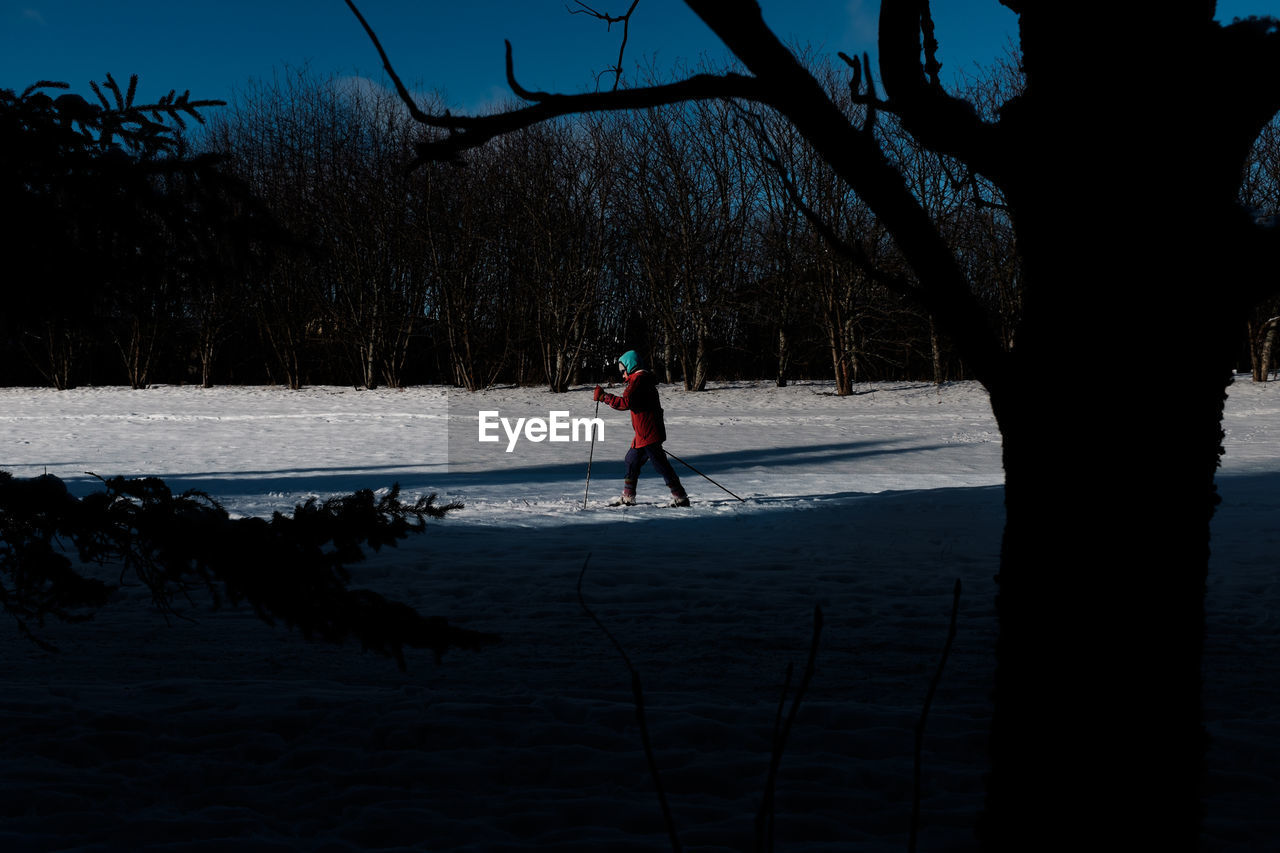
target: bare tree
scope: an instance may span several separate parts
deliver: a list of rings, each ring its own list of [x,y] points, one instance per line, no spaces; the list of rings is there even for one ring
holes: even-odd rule
[[[395,96],[369,80],[313,77],[306,69],[288,69],[270,83],[254,83],[215,124],[214,145],[293,236],[297,251],[270,251],[247,290],[256,306],[262,336],[290,388],[304,384],[323,353],[340,354],[341,369],[322,364],[323,375],[353,377],[359,386],[401,385],[410,342],[423,325],[428,279],[425,242],[419,221],[422,174],[408,175],[403,165],[411,157],[415,125],[404,115]]]
[[[372,389],[382,381],[393,387],[402,386],[402,371],[410,341],[424,314],[427,290],[424,243],[414,209],[415,178],[402,168],[412,151],[412,127],[390,92],[366,82],[358,82],[336,89],[330,120],[341,134],[327,158],[339,168],[324,185],[325,256],[329,281],[330,309],[336,336],[355,365],[361,386]]]
[[[867,207],[823,160],[814,157],[806,145],[784,152],[775,146],[767,157],[787,189],[790,205],[803,213],[805,219],[822,224],[820,229],[807,228],[795,234],[793,249],[798,263],[795,274],[809,300],[809,307],[818,320],[829,354],[837,395],[852,395],[854,383],[861,379],[869,315],[874,309],[873,278],[886,275],[876,266],[883,235]]]
[[[774,382],[780,388],[788,384],[797,342],[798,329],[806,313],[808,292],[802,289],[800,241],[807,230],[803,215],[793,201],[791,188],[782,180],[771,179],[771,173],[765,170],[758,198],[758,205],[753,222],[754,238],[758,246],[759,258],[754,281],[746,296],[757,307],[768,330],[775,354]],[[790,124],[779,120],[772,113],[756,114],[744,115],[744,120],[754,131],[754,140],[767,147],[767,157],[780,161],[800,146],[802,142]]]
[[[468,157],[464,163],[427,167],[429,178],[422,186],[418,219],[425,235],[432,311],[444,335],[453,383],[473,391],[487,387],[496,381],[512,353],[515,316],[525,308],[516,297],[509,246],[510,236],[503,233],[504,216],[510,202],[503,197],[509,192],[493,151],[479,151]]]
[[[520,281],[520,302],[531,307],[538,363],[550,391],[567,392],[592,332],[598,294],[607,269],[610,214],[615,172],[600,149],[602,125],[577,128],[560,122],[513,134],[499,156],[522,177],[510,187],[515,207],[506,218],[508,232],[513,236],[513,269]]]
[[[892,349],[888,338],[902,339],[902,329],[892,328],[891,316],[900,300],[886,285],[902,275],[900,259],[894,257],[886,235],[867,206],[829,166],[798,138],[787,138],[790,125],[753,116],[765,169],[787,216],[805,224],[792,232],[787,250],[794,265],[789,289],[816,319],[828,354],[838,396],[852,395],[854,384],[868,378],[870,363]]]
[[[98,343],[116,346],[133,387],[146,385],[160,341],[174,323],[176,301],[174,297],[182,271],[175,262],[188,255],[197,214],[189,178],[208,164],[190,156],[183,135],[187,119],[204,120],[200,110],[222,102],[194,100],[171,93],[150,104],[139,101],[136,75],[123,87],[109,73],[103,83],[89,83],[97,103],[68,92],[52,97],[47,92],[70,88],[66,83],[41,81],[20,92],[0,88],[0,146],[5,151],[3,179],[9,207],[23,215],[9,217],[3,247],[14,286],[10,307],[28,350],[38,352],[40,369],[57,388],[71,387],[81,355]]]
[[[269,372],[279,371],[287,387],[298,389],[309,380],[314,341],[325,328],[323,215],[326,181],[332,177],[333,158],[325,155],[343,147],[334,138],[340,131],[327,107],[331,93],[305,69],[287,69],[268,82],[259,80],[246,89],[213,123],[213,145],[232,169],[266,205],[292,239],[288,245],[263,247],[253,278],[249,304],[270,357]]]
[[[1280,120],[1272,119],[1259,135],[1253,146],[1243,174],[1240,195],[1243,204],[1261,221],[1272,223],[1280,220]],[[1277,337],[1280,332],[1280,299],[1272,299],[1257,308],[1247,324],[1247,335],[1252,377],[1254,381],[1266,382],[1275,359]]]
[[[678,360],[686,390],[703,390],[707,381],[718,328],[732,301],[728,296],[742,289],[750,277],[751,253],[749,230],[758,176],[739,151],[725,142],[734,131],[735,112],[723,103],[701,103],[650,110],[637,114],[628,134],[630,144],[623,159],[623,184],[627,187],[621,216],[624,245],[637,281],[643,283],[645,308],[656,322],[666,367]]]

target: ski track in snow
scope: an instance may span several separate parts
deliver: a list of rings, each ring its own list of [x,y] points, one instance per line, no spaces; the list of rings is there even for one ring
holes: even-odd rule
[[[594,444],[477,442],[479,410],[515,417],[594,416],[588,387],[560,396],[536,389],[370,391],[272,388],[0,389],[0,467],[22,477],[54,472],[82,495],[98,484],[85,473],[163,476],[174,488],[206,490],[234,513],[266,515],[306,499],[399,483],[409,497],[430,492],[466,505],[423,535],[353,567],[356,582],[468,627],[500,633],[504,642],[481,652],[410,653],[408,671],[357,648],[316,645],[233,607],[212,613],[205,601],[167,624],[130,585],[90,624],[43,626],[62,652],[50,655],[7,630],[0,662],[0,850],[617,851],[668,849],[666,835],[641,748],[627,671],[615,649],[579,607],[577,588],[641,673],[655,753],[686,850],[749,850],[786,665],[804,666],[816,604],[826,617],[816,672],[783,759],[777,786],[777,849],[791,851],[905,850],[910,812],[913,729],[945,636],[954,580],[963,581],[958,638],[932,710],[925,747],[922,850],[967,850],[981,801],[995,628],[992,598],[1003,514],[999,436],[980,386],[892,383],[858,386],[855,397],[835,398],[828,383],[734,383],[694,395],[662,386],[671,451],[747,500],[738,501],[675,462],[695,505],[670,509],[659,477],[643,472],[639,506],[613,508],[630,431],[626,413],[601,408],[605,437]],[[1273,572],[1280,532],[1280,388],[1241,381],[1231,388],[1207,605],[1205,717],[1211,734],[1205,848],[1217,851],[1263,850],[1280,835],[1280,587]]]

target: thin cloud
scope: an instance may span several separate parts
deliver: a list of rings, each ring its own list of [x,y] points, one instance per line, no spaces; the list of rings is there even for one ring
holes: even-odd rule
[[[41,26],[48,26],[44,17],[38,9],[30,8],[25,8],[21,10],[21,18],[25,21]]]
[[[845,25],[845,33],[850,45],[872,47],[876,44],[878,33],[878,12],[879,4],[868,3],[864,0],[849,0],[846,6],[847,14]]]

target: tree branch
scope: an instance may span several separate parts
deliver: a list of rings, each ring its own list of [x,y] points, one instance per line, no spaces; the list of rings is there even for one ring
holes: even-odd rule
[[[482,117],[442,115],[425,115],[417,120],[422,124],[449,131],[448,137],[418,144],[417,151],[419,161],[451,159],[463,151],[480,146],[498,136],[519,130],[553,118],[579,113],[633,110],[697,100],[732,98],[762,102],[766,101],[766,94],[757,79],[737,74],[699,74],[674,83],[641,88],[571,95],[529,91],[518,85],[512,71],[511,48],[507,44],[508,81],[516,95],[535,103],[530,106]]]
[[[442,114],[429,113],[421,109],[397,73],[374,31],[352,0],[345,0],[376,48],[399,96],[416,122],[425,126],[448,131],[447,137],[418,144],[416,165],[435,160],[451,160],[464,151],[483,145],[492,139],[554,118],[578,113],[640,109],[692,100],[719,98],[737,98],[760,101],[764,97],[758,83],[751,78],[735,74],[716,75],[700,74],[675,83],[650,87],[573,95],[555,94],[525,89],[515,78],[511,43],[506,41],[506,73],[509,86],[518,97],[534,103],[530,106],[486,116],[454,116],[447,111]]]
[[[862,130],[872,131],[876,122],[877,111],[891,106],[888,102],[881,100],[877,96],[873,77],[871,73],[869,56],[865,52],[860,60],[853,58],[842,52],[838,52],[839,58],[854,71],[849,84],[851,101],[855,104],[864,106],[866,113]]]
[[[888,161],[873,133],[854,128],[818,83],[764,23],[758,6],[728,8],[715,0],[688,0],[688,4],[758,79],[764,101],[789,119],[817,152],[866,203],[890,233],[920,281],[919,296],[928,311],[933,314],[946,335],[956,344],[967,364],[988,387],[1004,380],[1006,358],[956,259],[929,216],[908,188],[900,172]]]
[[[577,595],[580,607],[584,612],[608,638],[622,658],[630,674],[634,705],[644,753],[660,804],[672,849],[679,853],[682,848],[666,795],[649,734],[645,709],[644,696],[639,673],[622,646],[603,623],[587,605],[582,592],[582,584],[591,554],[588,554],[579,575],[577,586]]]
[[[597,11],[580,0],[575,0],[576,4],[581,8],[577,10],[570,9],[570,14],[587,14],[605,22],[609,28],[615,23],[623,23],[623,34],[616,65],[606,71],[612,71],[615,75],[613,90],[618,90],[623,73],[623,59],[629,36],[629,28],[630,20],[640,0],[634,0],[626,13],[620,16],[613,16]]]
[[[879,31],[881,79],[889,100],[889,107],[902,119],[903,125],[925,145],[937,152],[964,159],[983,174],[995,174],[1001,161],[998,128],[981,121],[971,103],[947,94],[940,83],[940,64],[935,57],[938,49],[928,0],[884,0],[881,5]]]
[[[824,622],[821,606],[815,606],[813,631],[806,665],[785,723],[782,719],[782,712],[793,668],[788,664],[783,694],[779,704],[775,726],[769,771],[766,778],[765,787],[755,822],[757,851],[773,851],[773,824],[775,804],[776,779],[788,738],[793,728],[801,702],[814,674],[819,644]]]
[[[912,287],[905,276],[888,274],[876,266],[861,243],[848,241],[841,236],[834,227],[807,203],[782,160],[782,156],[761,126],[759,116],[743,111],[744,123],[752,127],[761,151],[761,160],[774,171],[791,202],[820,237],[837,253],[846,257],[871,280],[906,298],[917,299],[919,295],[916,288]]]
[[[788,118],[806,139],[865,202],[887,228],[921,282],[920,297],[970,367],[989,388],[1003,378],[1005,357],[951,250],[900,174],[885,156],[872,131],[853,127],[819,84],[767,26],[756,3],[726,3],[721,0],[685,0],[689,6],[753,74],[698,75],[672,84],[581,95],[563,95],[527,91],[515,84],[510,44],[506,45],[508,79],[517,93],[535,102],[530,106],[483,117],[459,117],[429,114],[419,109],[395,72],[374,33],[351,0],[345,0],[375,44],[402,100],[419,123],[449,132],[445,138],[421,143],[417,146],[418,161],[449,159],[494,138],[555,117],[585,112],[640,109],[701,99],[734,98],[764,103]],[[970,163],[991,152],[993,140],[985,139],[986,147],[967,152]],[[985,128],[965,102],[955,101],[969,109],[970,129]],[[890,32],[907,29],[900,23],[893,23]],[[940,104],[953,103],[944,94]]]
[[[412,117],[422,123],[428,123],[433,117],[420,108],[394,69],[377,35],[352,0],[345,0],[346,4],[356,17],[364,29],[382,59],[383,66],[392,80],[398,94],[409,110]]]
[[[716,98],[736,98],[763,101],[763,94],[757,82],[751,78],[735,74],[716,75],[702,74],[671,84],[635,89],[568,95],[527,90],[515,80],[511,43],[506,41],[506,71],[508,83],[518,97],[535,103],[530,106],[486,116],[453,116],[447,110],[442,114],[428,113],[420,108],[396,72],[375,33],[352,0],[345,0],[375,46],[400,98],[405,104],[414,120],[425,126],[448,131],[446,138],[419,143],[415,165],[434,160],[449,160],[466,150],[481,146],[496,137],[522,129],[550,119],[578,113],[640,109],[685,101]]]
[[[923,739],[929,713],[946,665],[957,632],[957,620],[962,586],[961,579],[956,579],[953,589],[953,598],[948,633],[937,667],[929,685],[923,707],[915,728],[913,772],[913,783],[912,814],[908,850],[912,853],[916,852],[920,822],[920,812],[922,773]]]

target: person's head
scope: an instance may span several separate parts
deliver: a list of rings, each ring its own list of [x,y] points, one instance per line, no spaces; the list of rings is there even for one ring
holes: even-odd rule
[[[633,350],[628,350],[619,357],[618,362],[621,371],[624,377],[643,368],[643,361],[637,352]]]

